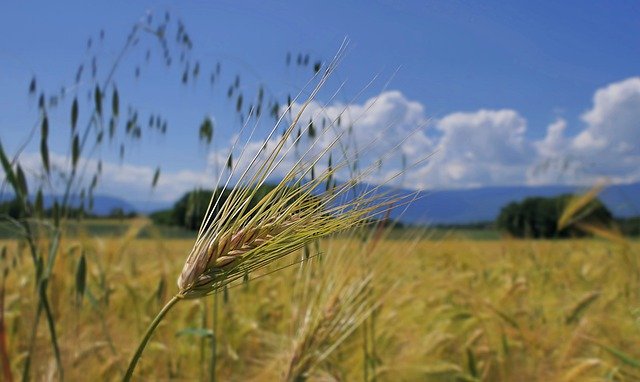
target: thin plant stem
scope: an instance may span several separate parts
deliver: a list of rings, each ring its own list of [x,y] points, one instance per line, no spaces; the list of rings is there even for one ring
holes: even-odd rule
[[[378,356],[376,348],[376,335],[375,326],[377,314],[379,307],[374,309],[371,313],[370,322],[371,320],[371,333],[370,331],[371,339],[371,343],[372,365],[371,367],[372,371],[372,382],[377,382],[377,376]]]
[[[204,380],[206,372],[206,362],[205,358],[206,358],[205,354],[206,344],[207,338],[203,335],[200,340],[200,381]],[[204,306],[201,319],[201,326],[202,330],[207,330],[207,318],[208,306],[208,302],[205,298],[204,302]]]
[[[131,380],[134,370],[147,344],[156,328],[171,308],[179,301],[183,298],[181,295],[175,295],[162,309],[157,315],[151,323],[148,328],[144,336],[130,362],[127,370],[125,375],[123,379],[124,382],[127,382]]]
[[[216,382],[216,374],[217,352],[217,329],[218,307],[218,292],[214,293],[213,312],[213,325],[212,323],[213,329],[213,334],[211,338],[211,357],[210,380],[212,382]]]
[[[44,310],[48,323],[48,327],[50,331],[51,342],[54,352],[60,380],[63,381],[63,370],[60,352],[58,345],[54,319],[46,292],[47,285],[47,281],[52,271],[56,253],[58,249],[59,239],[60,233],[56,231],[50,250],[47,268],[42,275],[38,276],[37,271],[40,258],[35,240],[35,235],[31,229],[28,222],[24,221],[22,225],[26,233],[25,237],[29,247],[36,274],[36,290],[38,298],[38,302],[34,320],[32,326],[29,350],[23,368],[23,381],[28,381],[31,361],[37,337],[38,325],[41,315]]]
[[[2,369],[3,377],[5,381],[9,382],[13,381],[8,353],[5,323],[4,316],[5,288],[5,276],[0,276],[2,278],[0,284],[0,362],[2,365]]]
[[[369,369],[368,360],[369,355],[368,350],[368,336],[367,332],[366,321],[364,326],[363,324],[363,359],[364,357],[363,364],[363,376],[364,382],[368,382],[369,380],[368,373]]]

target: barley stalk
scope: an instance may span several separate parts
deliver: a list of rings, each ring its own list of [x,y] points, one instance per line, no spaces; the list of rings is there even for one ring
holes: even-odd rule
[[[181,298],[179,295],[176,295],[166,304],[154,319],[151,323],[146,332],[142,340],[133,356],[128,368],[126,372],[124,377],[124,381],[130,381],[133,375],[133,372],[138,361],[141,356],[143,351],[151,337],[155,329],[159,324],[168,312]]]
[[[360,198],[350,202],[340,201],[339,197],[357,185],[357,178],[333,190],[318,194],[327,179],[333,177],[336,171],[349,166],[348,157],[334,167],[330,167],[306,182],[302,181],[320,160],[339,141],[340,135],[317,155],[300,157],[277,186],[250,209],[248,204],[256,195],[257,191],[280,163],[291,147],[286,148],[287,142],[306,107],[310,103],[337,64],[337,57],[328,68],[306,102],[302,106],[289,126],[265,159],[261,160],[258,153],[250,162],[231,191],[229,197],[219,206],[220,199],[212,198],[194,246],[186,261],[178,280],[178,293],[169,301],[152,322],[133,356],[123,380],[129,381],[140,357],[153,332],[169,310],[180,300],[198,298],[211,294],[250,273],[258,270],[320,238],[366,223],[372,217],[397,203],[397,198],[387,198],[370,190]],[[263,144],[265,148],[278,127],[277,123]],[[229,185],[233,172],[231,170],[225,186]]]
[[[294,224],[300,217],[293,215],[281,223],[276,222],[263,224],[252,227],[241,228],[236,232],[226,232],[202,246],[196,247],[194,255],[188,258],[178,280],[178,285],[181,295],[187,298],[196,298],[208,293],[217,276],[222,275],[240,261],[251,251],[271,241],[278,235]]]

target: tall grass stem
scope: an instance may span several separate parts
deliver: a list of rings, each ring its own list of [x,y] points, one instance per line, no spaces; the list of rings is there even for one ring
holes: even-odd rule
[[[213,303],[213,315],[212,319],[213,321],[212,326],[213,330],[212,331],[211,344],[210,377],[210,381],[215,382],[216,380],[217,347],[218,335],[217,337],[218,331],[217,325],[218,313],[218,293],[217,290],[214,294]]]
[[[145,347],[152,335],[156,328],[168,312],[176,303],[182,299],[182,295],[175,295],[162,309],[154,319],[149,326],[144,336],[130,362],[127,370],[125,375],[123,379],[124,382],[127,382],[131,380],[134,370]]]

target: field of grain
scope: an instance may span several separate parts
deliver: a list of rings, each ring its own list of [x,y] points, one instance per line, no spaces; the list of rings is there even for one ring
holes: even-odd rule
[[[270,265],[268,269],[207,298],[180,301],[157,329],[136,370],[136,380],[282,380],[398,381],[635,380],[640,379],[640,352],[636,342],[640,332],[640,269],[637,262],[639,243],[590,239],[560,241],[428,239],[413,232],[408,237],[330,238]],[[104,237],[86,235],[68,236],[60,245],[56,267],[49,281],[49,300],[54,315],[66,380],[83,380],[89,370],[100,380],[120,379],[129,359],[151,319],[177,290],[176,281],[193,239],[163,239],[143,220],[134,220],[123,235]],[[11,265],[5,279],[4,324],[13,375],[20,375],[28,349],[32,321],[38,301],[29,254],[12,239],[0,242]],[[41,320],[33,354],[31,374],[41,381],[54,376],[56,369],[45,320]],[[86,261],[86,282],[78,289],[78,266],[82,253]],[[137,237],[146,225],[147,234]]]

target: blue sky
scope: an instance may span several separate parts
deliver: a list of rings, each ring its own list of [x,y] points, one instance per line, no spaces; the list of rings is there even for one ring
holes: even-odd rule
[[[169,124],[167,135],[143,132],[144,139],[127,147],[124,165],[120,165],[117,148],[105,149],[95,155],[109,165],[99,190],[112,194],[124,193],[130,199],[172,199],[191,186],[210,185],[210,169],[217,159],[197,139],[197,129],[205,114],[215,119],[215,149],[224,151],[241,124],[225,94],[227,87],[239,73],[246,95],[254,94],[259,84],[281,99],[303,87],[313,71],[285,66],[286,52],[308,53],[312,60],[331,58],[346,36],[350,41],[347,53],[333,79],[319,96],[317,108],[331,109],[330,95],[342,82],[346,82],[335,102],[352,105],[353,110],[370,110],[370,117],[355,123],[363,138],[381,129],[390,113],[401,131],[426,122],[426,131],[402,150],[409,156],[437,152],[433,162],[408,174],[409,184],[427,188],[453,188],[508,184],[589,183],[603,177],[621,184],[640,180],[640,122],[640,6],[635,2],[472,2],[462,1],[440,2],[274,2],[194,1],[166,2],[124,1],[68,2],[16,2],[0,6],[0,97],[0,137],[7,152],[14,153],[38,118],[36,100],[27,95],[27,85],[35,74],[39,88],[50,94],[73,83],[78,64],[98,55],[98,77],[104,76],[134,22],[150,12],[160,18],[166,10],[183,21],[194,43],[191,59],[200,61],[203,73],[199,82],[182,87],[178,65],[168,69],[158,63],[159,49],[152,39],[141,39],[140,48],[128,52],[115,76],[124,104],[136,104],[144,122],[149,113],[162,112]],[[66,97],[57,110],[50,110],[52,125],[51,150],[64,158],[68,150],[70,97]],[[149,178],[158,165],[164,171],[158,192],[148,194]],[[212,90],[208,85],[208,74],[219,61],[223,72]],[[24,152],[26,163],[38,153],[38,138]],[[75,88],[82,98],[91,87],[87,80]],[[144,62],[145,46],[152,47],[150,64]],[[96,41],[88,52],[85,44],[90,36]],[[97,43],[100,29],[105,30],[105,42]],[[141,77],[134,79],[135,66],[141,66]],[[362,107],[375,99],[375,108]],[[377,81],[365,87],[377,75]]]

